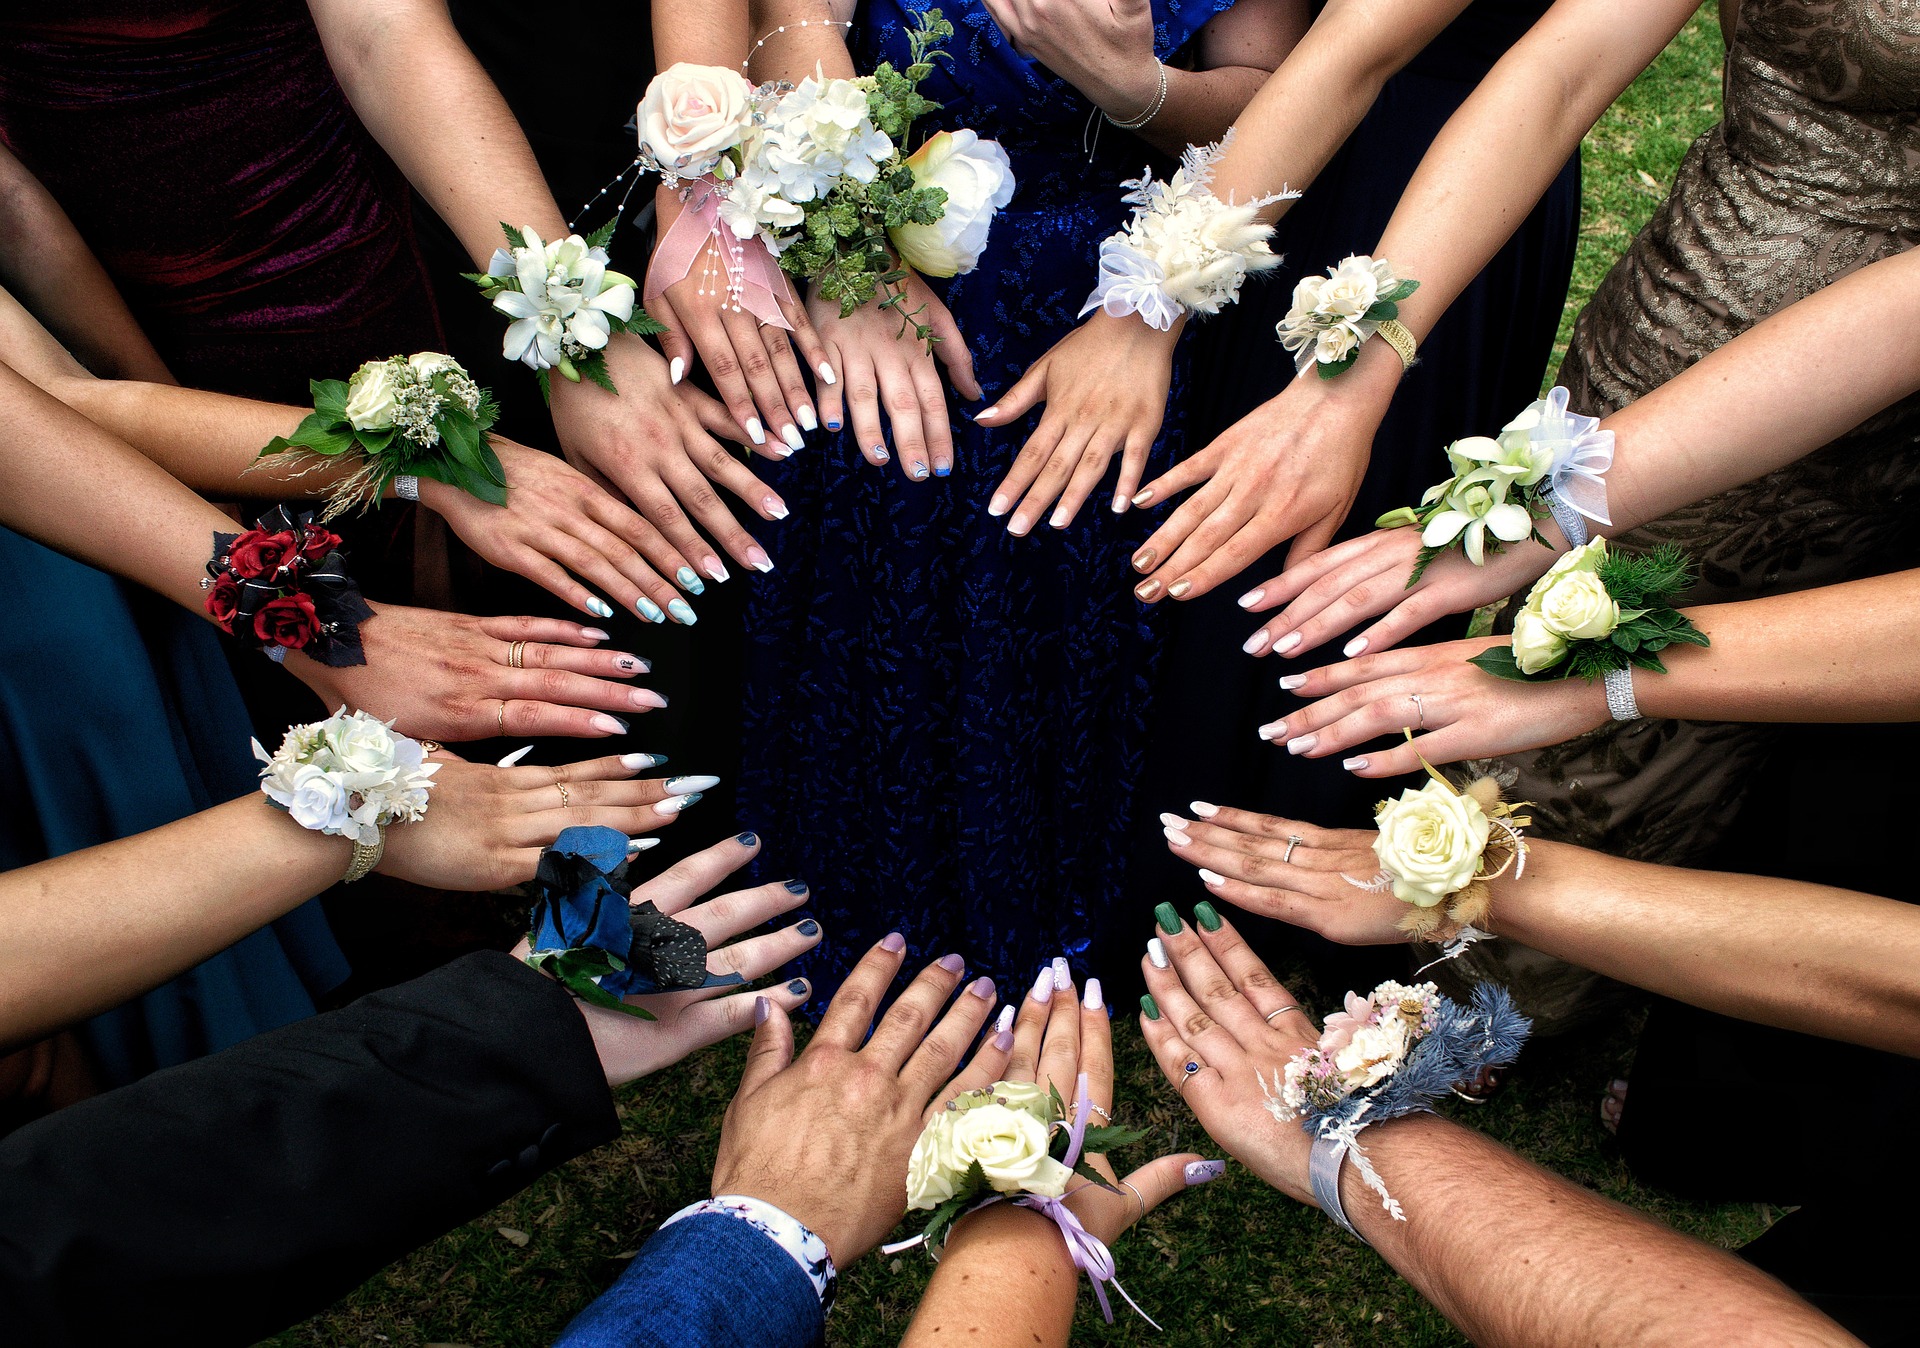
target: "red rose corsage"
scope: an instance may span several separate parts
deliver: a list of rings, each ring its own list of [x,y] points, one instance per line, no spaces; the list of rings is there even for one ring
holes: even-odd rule
[[[276,661],[295,649],[333,668],[366,663],[358,633],[359,624],[373,615],[344,566],[339,536],[315,521],[312,511],[293,514],[284,506],[276,506],[242,534],[214,534],[214,552],[208,566],[206,609],[223,631],[262,646]]]

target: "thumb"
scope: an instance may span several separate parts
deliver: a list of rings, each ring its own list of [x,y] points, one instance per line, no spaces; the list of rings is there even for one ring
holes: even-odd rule
[[[756,999],[755,1011],[758,1021],[736,1095],[744,1098],[793,1062],[794,1040],[791,1022],[785,1009],[771,998],[765,996]]]
[[[1128,1185],[1139,1195],[1140,1203],[1133,1204],[1135,1218],[1141,1215],[1141,1203],[1149,1213],[1168,1199],[1192,1187],[1209,1182],[1224,1172],[1225,1161],[1206,1159],[1193,1152],[1160,1157],[1138,1168],[1123,1178],[1123,1193]]]
[[[1047,401],[1048,391],[1047,372],[1050,358],[1043,356],[993,405],[974,415],[974,419],[978,424],[993,426],[1008,424],[1038,404]]]

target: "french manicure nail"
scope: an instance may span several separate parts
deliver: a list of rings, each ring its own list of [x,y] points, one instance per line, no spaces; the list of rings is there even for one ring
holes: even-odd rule
[[[1191,843],[1190,835],[1179,829],[1169,826],[1163,828],[1163,832],[1169,843],[1176,848],[1184,848]]]
[[[698,792],[693,794],[672,796],[659,802],[654,806],[655,812],[664,815],[674,815],[682,812],[698,802],[702,798]]]
[[[497,766],[503,768],[508,768],[516,765],[532,752],[534,745],[529,744],[507,754],[498,761]]]
[[[671,384],[676,385],[683,381],[685,370],[685,359],[677,356],[671,359],[669,371]]]
[[[997,403],[973,414],[976,421],[997,416],[999,409]]]
[[[1101,981],[1096,977],[1090,977],[1087,981],[1084,989],[1083,1004],[1084,1009],[1092,1010],[1101,1008],[1104,1004],[1103,999]]]
[[[1216,932],[1222,928],[1222,920],[1214,907],[1206,901],[1200,901],[1194,908],[1195,921],[1206,932]]]
[[[1198,873],[1204,884],[1211,886],[1218,886],[1224,884],[1224,877],[1217,873],[1205,868],[1201,868]]]
[[[663,765],[667,760],[667,756],[663,754],[639,753],[628,753],[620,756],[620,762],[623,768],[631,772],[638,772]],[[751,834],[742,836],[751,838]]]
[[[1240,596],[1236,602],[1238,606],[1244,609],[1249,609],[1262,600],[1264,596],[1264,588],[1257,588]]]
[[[787,989],[793,996],[807,996],[809,989],[809,984],[805,978],[797,978],[787,983]]]
[[[1143,601],[1150,601],[1156,597],[1161,588],[1161,582],[1157,580],[1150,580],[1142,583],[1135,589],[1136,597]]]
[[[656,838],[629,838],[626,850],[630,854],[635,854],[659,845],[660,840]]]
[[[1131,564],[1136,570],[1144,571],[1151,567],[1157,556],[1156,550],[1149,548],[1137,552],[1131,560]]]
[[[636,601],[636,611],[650,623],[661,623],[665,621],[664,613],[656,603],[645,596],[641,596]]]
[[[776,457],[782,460],[792,457],[797,451],[791,447],[782,444],[775,451]]]
[[[942,968],[949,972],[957,974],[964,972],[965,966],[964,958],[956,953],[951,953],[941,957],[936,963]]]
[[[816,368],[821,379],[830,386],[837,384],[837,377],[832,367],[827,362],[821,361]]]
[[[1292,674],[1281,677],[1278,681],[1279,687],[1285,691],[1292,691],[1304,685],[1308,676],[1304,674]]]
[[[792,879],[783,882],[783,888],[795,895],[805,895],[808,891],[808,885],[803,880]]]
[[[789,509],[778,497],[769,496],[764,499],[763,504],[767,514],[775,520],[783,520],[789,517]]]
[[[586,608],[596,616],[603,618],[610,618],[614,614],[611,606],[605,601],[596,596],[589,596],[586,601]]]
[[[911,478],[916,481],[924,481],[931,473],[930,465],[924,462],[916,462],[911,468]]]
[[[683,588],[696,595],[704,594],[704,583],[691,567],[682,565],[676,572],[676,579]]]
[[[805,441],[798,427],[790,423],[782,428],[781,435],[783,440],[789,449],[796,451],[804,447]]]
[[[753,569],[762,573],[770,572],[775,568],[769,556],[760,548],[755,546],[748,549],[748,560]]]
[[[1054,990],[1054,980],[1051,966],[1041,968],[1029,996],[1038,1003],[1049,1002]]]
[[[610,634],[603,629],[584,627],[581,629],[583,637],[594,642],[603,642],[610,639]]]
[[[1131,499],[1131,505],[1142,507],[1148,505],[1154,498],[1155,494],[1152,489],[1143,489],[1135,494]]]
[[[995,1024],[996,1032],[1005,1033],[1011,1029],[1017,1012],[1017,1007],[1013,1004],[1008,1004],[1001,1009]]]
[[[1243,644],[1242,648],[1243,652],[1252,655],[1258,655],[1264,650],[1268,643],[1269,635],[1265,627],[1255,631]]]
[[[624,735],[628,733],[628,728],[626,723],[618,718],[605,714],[599,714],[593,717],[591,724],[594,729],[609,734]]]
[[[644,709],[663,709],[669,704],[664,696],[649,688],[636,688],[631,690],[630,696],[634,705]]]
[[[797,410],[796,415],[803,431],[812,432],[818,430],[818,420],[814,409],[809,405],[802,404]]]
[[[718,557],[710,556],[705,561],[703,565],[708,575],[718,582],[725,582],[730,578],[730,574]]]
[[[1292,632],[1276,641],[1274,648],[1275,653],[1286,655],[1300,645],[1302,638],[1299,632]]]
[[[747,420],[744,427],[752,443],[757,446],[765,444],[766,436],[761,423],[757,417],[752,417]]]
[[[1198,816],[1202,818],[1211,818],[1216,816],[1219,812],[1220,807],[1208,802],[1195,800],[1191,802],[1189,808]]]
[[[771,1007],[770,999],[760,996],[755,999],[754,1017],[756,1026],[762,1024],[769,1018]]]
[[[1364,637],[1357,637],[1343,647],[1343,653],[1347,658],[1355,657],[1367,649],[1368,639]]]
[[[904,936],[898,932],[891,932],[880,943],[882,948],[894,953],[899,953],[905,950],[906,944]]]
[[[1343,770],[1356,771],[1366,768],[1368,760],[1365,756],[1344,759],[1342,763]]]
[[[1185,1183],[1188,1187],[1204,1184],[1221,1177],[1225,1169],[1225,1160],[1202,1160],[1189,1163],[1185,1166],[1183,1172]]]
[[[1155,1000],[1151,994],[1144,994],[1140,1000],[1141,1010],[1150,1021],[1158,1021],[1161,1017],[1160,1011]]]
[[[629,655],[622,655],[615,658],[615,666],[619,671],[629,673],[643,673],[650,672],[652,668],[651,662],[643,658]]]
[[[1014,1041],[1014,1037],[1011,1031],[1007,1029],[1001,1029],[996,1032],[993,1041],[993,1045],[996,1050],[1004,1052],[1012,1049]],[[1010,1012],[1012,1007],[1007,1008]]]
[[[758,841],[757,835],[751,831],[744,831],[736,835],[735,841],[741,845],[749,847],[754,846]]]
[[[1183,598],[1192,588],[1192,582],[1184,579],[1170,586],[1168,592],[1171,598]]]
[[[1126,498],[1116,495],[1110,503],[1110,511],[1115,514],[1122,513],[1126,510],[1127,506]]]
[[[1009,522],[1007,526],[1007,532],[1017,537],[1024,537],[1028,531],[1030,525],[1023,514],[1016,514]]]
[[[1169,960],[1162,942],[1158,936],[1149,940],[1146,947],[1148,958],[1153,967],[1163,970],[1169,968]]]
[[[1003,494],[997,494],[992,497],[987,510],[988,516],[997,518],[1005,514],[1010,504],[1008,498]]]
[[[1056,957],[1051,963],[1051,970],[1055,991],[1064,991],[1071,987],[1072,981],[1072,975],[1070,965],[1064,957]]]
[[[969,992],[980,999],[990,1001],[994,999],[997,994],[997,989],[991,977],[982,976],[974,981],[969,987]]]
[[[1063,506],[1055,510],[1049,521],[1050,527],[1057,529],[1064,528],[1070,522],[1071,516],[1067,509]]]
[[[677,598],[669,602],[668,611],[680,624],[690,626],[697,622],[697,616],[685,600]]]
[[[1154,915],[1157,923],[1164,933],[1175,934],[1181,930],[1181,920],[1173,906],[1169,903],[1163,902],[1155,906]]]
[[[1287,743],[1287,749],[1290,754],[1297,755],[1303,754],[1313,749],[1317,743],[1317,736],[1310,734],[1291,739]]]
[[[717,776],[709,775],[686,775],[669,778],[664,784],[665,789],[672,794],[700,793],[709,790],[718,785],[721,779]]]

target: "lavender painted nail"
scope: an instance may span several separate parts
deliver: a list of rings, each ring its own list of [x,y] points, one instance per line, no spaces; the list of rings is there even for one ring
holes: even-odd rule
[[[962,973],[965,968],[964,958],[956,953],[941,956],[937,963],[939,967],[956,974]]]
[[[882,948],[895,953],[904,951],[906,944],[903,934],[894,932],[887,935],[880,944]]]
[[[1186,1185],[1190,1187],[1207,1183],[1221,1176],[1225,1169],[1225,1161],[1218,1159],[1189,1162],[1184,1168],[1183,1172]]]
[[[1044,1004],[1050,1000],[1054,990],[1054,980],[1051,966],[1042,968],[1029,995],[1035,1001]]]

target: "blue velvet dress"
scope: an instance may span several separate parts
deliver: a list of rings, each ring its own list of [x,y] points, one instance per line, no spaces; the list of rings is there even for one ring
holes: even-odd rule
[[[1010,991],[1056,954],[1078,959],[1119,896],[1161,623],[1132,597],[1127,560],[1152,529],[1158,512],[1110,513],[1097,493],[1070,528],[1013,538],[985,507],[1038,417],[993,431],[956,414],[954,474],[916,483],[862,462],[851,434],[820,436],[783,464],[756,466],[788,501],[792,517],[766,538],[776,569],[755,580],[748,612],[741,818],[767,840],[759,862],[765,874],[806,879],[828,938],[803,967],[824,995],[871,943],[898,927],[915,961],[957,950]],[[978,0],[943,2],[958,33],[924,90],[945,106],[922,129],[971,127],[1008,150],[1018,186],[976,270],[943,286],[989,400],[1000,395],[1069,330],[1093,285],[1098,242],[1123,221],[1120,182],[1165,159],[1136,138],[1107,126],[1091,162],[1081,146],[1092,105],[1068,84],[1014,51]],[[935,0],[879,0],[861,6],[854,58],[863,70],[884,57],[904,66],[904,25]],[[1154,0],[1157,52],[1168,57],[1231,0]],[[1183,449],[1176,423],[1153,449],[1150,473],[1162,472]],[[1171,402],[1181,399],[1185,368],[1176,367]]]

